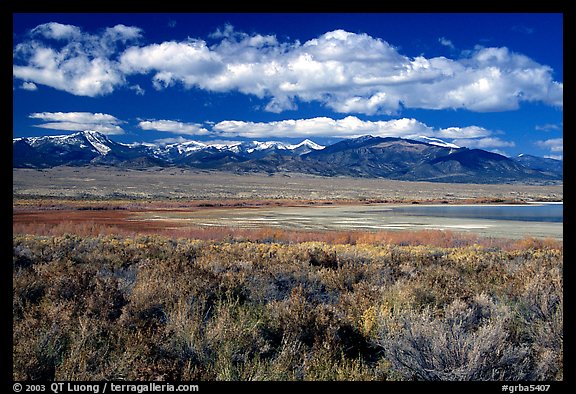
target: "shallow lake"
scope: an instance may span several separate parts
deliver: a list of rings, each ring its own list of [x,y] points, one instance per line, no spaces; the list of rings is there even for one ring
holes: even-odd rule
[[[404,215],[415,216],[430,216],[437,217],[487,219],[494,220],[503,220],[545,222],[563,222],[563,203],[543,203],[539,204],[513,205],[438,205],[395,207],[383,214],[395,213]]]
[[[210,227],[230,226],[244,228],[255,228],[266,227],[301,230],[359,230],[368,231],[391,230],[422,230],[431,229],[470,232],[492,237],[518,238],[533,237],[563,239],[563,204],[491,205],[390,205],[386,204],[368,205],[337,205],[333,206],[220,209],[213,209],[191,212],[171,212],[146,214],[138,220],[153,220],[178,222],[182,225],[190,225]]]

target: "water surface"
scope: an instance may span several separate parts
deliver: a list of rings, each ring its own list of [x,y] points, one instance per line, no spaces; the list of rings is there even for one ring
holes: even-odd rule
[[[377,204],[375,205],[352,205],[257,208],[222,209],[210,209],[192,212],[168,212],[160,214],[156,211],[154,217],[142,217],[138,220],[169,220],[191,225],[211,227],[228,226],[244,228],[258,228],[267,227],[287,229],[316,231],[321,230],[358,230],[367,231],[390,230],[449,230],[475,233],[483,236],[513,238],[533,237],[563,239],[563,204],[488,205],[409,205]]]
[[[498,220],[503,220],[545,222],[552,222],[563,223],[563,203],[547,204],[504,205],[427,205],[423,206],[415,205],[403,207],[397,207],[392,209],[392,213],[398,213],[411,216],[427,216],[465,219],[466,218]]]

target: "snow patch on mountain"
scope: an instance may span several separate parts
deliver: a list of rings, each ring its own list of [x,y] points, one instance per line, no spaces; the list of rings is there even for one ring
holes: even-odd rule
[[[307,139],[298,144],[287,144],[277,141],[266,141],[262,142],[260,141],[238,142],[231,144],[225,144],[221,143],[217,144],[210,144],[206,146],[215,148],[222,151],[230,151],[234,153],[244,153],[251,154],[257,152],[274,150],[289,151],[294,151],[303,148],[307,148],[315,150],[320,150],[325,148]]]
[[[442,140],[438,138],[423,136],[419,136],[415,137],[410,138],[417,141],[418,141],[427,143],[431,145],[456,149],[460,149],[460,146]]]
[[[105,155],[109,154],[111,148],[105,144],[110,142],[106,137],[101,134],[97,132],[91,131],[86,131],[82,134],[88,141],[100,154]]]
[[[303,147],[307,147],[314,150],[321,150],[325,148],[325,146],[320,145],[308,139],[305,139],[305,140],[295,145],[288,145],[287,148],[291,150],[294,150]]]

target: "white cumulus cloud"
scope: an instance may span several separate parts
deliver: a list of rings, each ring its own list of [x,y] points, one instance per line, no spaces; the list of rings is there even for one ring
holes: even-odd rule
[[[40,25],[30,31],[32,39],[15,45],[14,54],[13,76],[29,82],[44,85],[76,95],[93,97],[111,93],[118,87],[126,83],[124,74],[119,70],[117,61],[113,58],[120,44],[124,45],[138,39],[142,33],[140,28],[119,25],[109,28],[98,34],[89,34],[84,32],[76,26],[57,23],[52,22]]]
[[[120,24],[96,34],[88,34],[76,26],[48,23],[34,28],[30,39],[19,44],[14,49],[13,76],[32,83],[46,85],[78,95],[95,96],[111,93],[120,86],[130,86],[129,78],[134,75],[150,75],[153,86],[158,90],[180,85],[187,89],[200,89],[211,92],[239,92],[266,100],[265,110],[276,113],[297,109],[300,102],[316,102],[341,114],[396,115],[406,108],[441,109],[461,109],[479,112],[516,110],[524,102],[538,102],[557,107],[563,107],[563,83],[553,79],[551,68],[505,47],[476,47],[455,60],[445,57],[408,56],[382,38],[338,29],[305,41],[281,41],[274,35],[249,34],[236,31],[233,26],[227,25],[208,36],[209,42],[201,38],[193,38],[140,45],[141,29]],[[441,36],[439,43],[451,47],[451,41]]]
[[[80,131],[91,130],[100,132],[107,135],[124,134],[124,131],[119,124],[124,123],[112,115],[100,113],[80,112],[42,112],[40,113],[33,113],[28,116],[33,119],[39,119],[47,123],[35,125],[35,127],[57,130],[70,131]]]
[[[486,137],[474,139],[470,138],[458,139],[452,140],[456,145],[463,146],[470,148],[487,149],[492,150],[496,148],[514,147],[515,143],[512,141],[506,141],[501,139],[497,137]]]
[[[320,137],[343,138],[354,138],[365,135],[384,137],[417,138],[423,137],[437,138],[464,147],[485,149],[495,151],[501,148],[514,147],[516,143],[494,136],[492,131],[479,126],[453,127],[438,129],[412,118],[402,118],[385,121],[370,121],[362,120],[354,116],[348,116],[341,119],[335,119],[327,117],[320,117],[304,119],[291,119],[267,122],[253,122],[234,120],[228,120],[217,123],[212,126],[212,133],[224,138],[233,137],[241,137],[259,139],[286,138],[307,138]]]
[[[82,35],[80,28],[72,25],[67,25],[55,22],[49,22],[51,23],[42,24],[31,30],[31,35],[39,35],[49,39],[62,40],[68,40],[80,38]]]
[[[545,156],[546,157],[561,160],[563,160],[563,138],[552,138],[554,139],[541,140],[536,142],[535,145],[539,147],[544,149],[549,150],[550,154]]]
[[[225,136],[237,136],[251,138],[315,137],[355,138],[363,135],[405,137],[434,134],[432,128],[414,119],[405,118],[386,121],[365,121],[353,116],[348,116],[342,119],[334,119],[327,117],[320,117],[305,119],[295,119],[267,122],[251,122],[231,120],[219,122],[212,127],[213,131]]]
[[[38,89],[37,85],[35,83],[31,82],[26,82],[26,81],[22,83],[21,87],[22,89],[30,91],[34,91]]]
[[[205,135],[210,132],[200,124],[194,123],[188,123],[171,120],[145,120],[139,122],[138,126],[144,130],[150,130],[173,133],[175,134],[194,135]]]
[[[542,148],[548,149],[552,152],[558,153],[562,153],[563,151],[563,138],[553,138],[555,139],[541,140],[536,142],[536,145]]]
[[[411,58],[402,54],[386,41],[364,34],[335,30],[305,42],[280,42],[273,36],[251,35],[235,32],[232,26],[228,25],[210,36],[221,41],[211,46],[201,39],[190,39],[184,42],[167,42],[141,47],[130,47],[120,58],[121,67],[127,73],[154,73],[152,78],[157,88],[164,88],[177,83],[210,91],[237,91],[270,100],[265,108],[273,113],[296,108],[298,101],[306,102],[317,101],[339,113],[392,114],[398,113],[402,107],[434,109],[460,108],[479,112],[517,109],[522,101],[540,101],[550,105],[562,106],[563,83],[553,80],[551,67],[540,64],[521,54],[514,53],[506,48],[491,48],[477,47],[464,58],[455,60],[442,57],[426,58],[422,56]],[[441,44],[451,46],[450,40],[441,37]]]
[[[436,136],[440,138],[457,139],[473,139],[478,138],[485,137],[489,136],[492,132],[482,127],[476,126],[469,126],[465,127],[450,127],[439,130]]]
[[[440,37],[438,40],[439,43],[444,46],[449,47],[449,48],[454,49],[455,47],[452,41],[444,37]]]
[[[562,123],[556,124],[551,123],[540,125],[536,125],[534,130],[547,132],[554,131],[562,131],[563,129],[563,123],[561,122]]]

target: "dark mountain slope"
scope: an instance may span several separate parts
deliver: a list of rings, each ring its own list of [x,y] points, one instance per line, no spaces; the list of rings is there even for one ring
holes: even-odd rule
[[[260,142],[256,141],[226,145],[211,145],[190,141],[166,145],[144,144],[120,144],[97,132],[87,131],[64,136],[23,138],[13,139],[13,167],[43,168],[64,165],[80,166],[87,165],[103,165],[142,168],[157,166],[180,166],[207,169],[232,171],[237,173],[256,172],[268,173],[291,172],[330,176],[344,176],[397,179],[402,180],[483,183],[553,181],[562,179],[562,162],[533,157],[511,159],[501,155],[478,149],[457,148],[449,144],[440,144],[399,138],[366,136],[344,140],[324,148],[308,140],[296,145],[287,145],[280,142]]]

